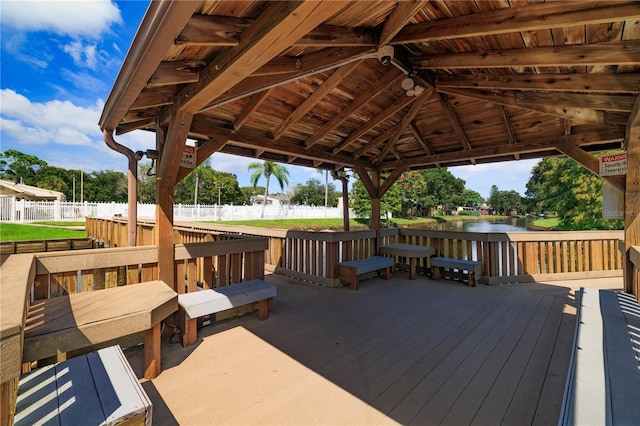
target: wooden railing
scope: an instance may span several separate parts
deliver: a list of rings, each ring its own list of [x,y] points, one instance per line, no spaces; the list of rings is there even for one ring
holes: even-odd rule
[[[15,405],[15,397],[22,364],[21,358],[26,316],[32,301],[68,294],[95,291],[116,286],[129,285],[158,279],[157,272],[157,246],[149,245],[142,247],[125,247],[11,255],[1,267],[0,305],[0,420],[2,425],[10,423]],[[175,272],[176,292],[181,293],[197,291],[199,287],[206,288],[218,287],[257,278],[264,278],[265,253],[267,242],[266,238],[246,236],[218,234],[214,236],[208,234],[202,238],[211,241],[175,244]],[[225,312],[225,316],[217,315],[216,319],[249,311],[254,307],[248,306]],[[185,315],[177,315],[175,325],[183,330],[181,320]]]
[[[398,242],[436,247],[437,255],[463,259],[480,260],[483,265],[483,282],[491,284],[502,283],[621,276],[623,267],[623,254],[619,248],[619,240],[623,238],[623,231],[484,233],[478,233],[390,228],[381,230],[383,244]],[[344,232],[317,232],[224,225],[208,223],[182,223],[175,227],[175,241],[212,239],[218,233],[260,236],[268,239],[268,249],[265,254],[266,267],[275,272],[328,286],[340,286],[336,265],[342,261],[362,258],[374,254],[375,240],[375,231],[367,230]],[[126,221],[117,221],[117,225],[106,225],[123,229],[111,233],[126,238]],[[423,270],[429,267],[428,260],[423,259],[418,267]],[[153,223],[146,223],[145,227],[152,229]]]

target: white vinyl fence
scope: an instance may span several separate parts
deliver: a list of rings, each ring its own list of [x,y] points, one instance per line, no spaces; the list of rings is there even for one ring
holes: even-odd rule
[[[82,221],[86,217],[92,217],[109,218],[115,216],[127,217],[127,203],[105,203],[42,201],[19,200],[12,196],[0,196],[0,222],[25,223],[36,221]],[[261,218],[262,206],[206,205],[179,205],[174,205],[174,221],[252,220]],[[263,219],[306,218],[342,218],[342,208],[328,208],[313,206],[286,205],[282,206],[266,206]],[[147,204],[138,204],[138,218],[147,218],[151,219],[155,217],[155,205]],[[351,211],[349,217],[354,217]]]

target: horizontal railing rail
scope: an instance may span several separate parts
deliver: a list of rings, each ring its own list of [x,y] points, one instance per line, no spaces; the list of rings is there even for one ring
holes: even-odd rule
[[[619,242],[623,237],[623,231],[614,231],[481,233],[404,228],[387,228],[381,230],[382,245],[397,242],[435,247],[438,256],[481,261],[483,266],[483,282],[491,284],[503,283],[621,276],[623,267],[623,253],[619,248]],[[266,267],[271,271],[328,286],[340,286],[336,265],[343,261],[373,256],[375,250],[375,230],[361,230],[346,232],[305,231],[225,225],[210,223],[179,223],[174,229],[175,241],[200,241],[207,238],[212,239],[218,233],[260,236],[268,239],[268,248],[265,254]],[[118,244],[126,240],[126,221],[116,220],[114,224],[102,225],[110,229],[110,238]],[[420,259],[419,270],[428,270],[430,266],[428,259]],[[142,225],[147,232],[152,233],[154,223],[148,222]]]

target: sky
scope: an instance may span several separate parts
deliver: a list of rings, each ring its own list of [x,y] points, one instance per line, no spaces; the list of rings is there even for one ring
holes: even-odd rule
[[[50,165],[67,169],[80,169],[86,172],[113,170],[127,172],[127,159],[106,146],[98,125],[100,114],[135,34],[149,3],[145,1],[41,0],[0,0],[1,45],[0,58],[0,152],[12,149],[36,156]],[[487,199],[493,184],[501,190],[515,190],[524,196],[531,171],[537,160],[523,160],[496,164],[453,167],[449,169],[454,175],[466,181],[466,187],[476,191]],[[250,186],[248,164],[257,160],[217,153],[210,157],[212,169],[236,174],[240,186]],[[117,136],[116,140],[134,151],[155,148],[155,137],[151,132],[135,131],[125,135]],[[286,165],[290,173],[288,190],[296,184],[305,184],[310,178],[323,179],[315,169]],[[272,193],[280,188],[271,188]],[[334,184],[340,189],[339,181]]]

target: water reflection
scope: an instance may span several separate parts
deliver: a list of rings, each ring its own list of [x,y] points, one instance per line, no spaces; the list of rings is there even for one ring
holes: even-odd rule
[[[485,233],[496,232],[534,232],[537,230],[528,228],[527,225],[528,220],[525,218],[509,218],[505,219],[486,219],[474,221],[470,220],[465,220],[449,221],[435,224],[428,229],[454,231],[479,232]]]

